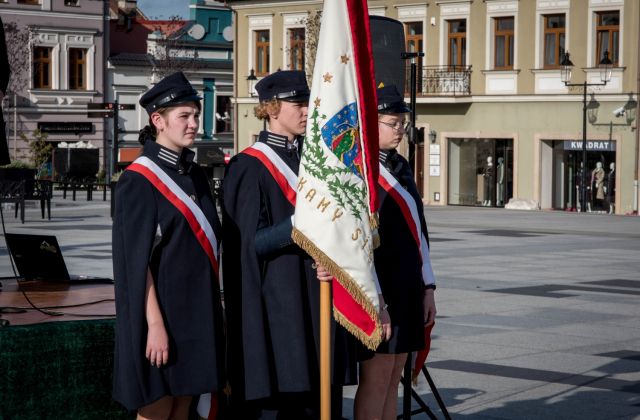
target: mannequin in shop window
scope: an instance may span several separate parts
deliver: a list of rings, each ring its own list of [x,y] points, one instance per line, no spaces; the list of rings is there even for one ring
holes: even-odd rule
[[[602,162],[596,162],[596,168],[592,171],[591,178],[591,193],[593,202],[593,206],[594,210],[602,210],[605,197],[605,172],[603,168]]]
[[[505,171],[504,158],[500,156],[497,160],[496,173],[497,180],[496,187],[497,194],[496,201],[496,206],[503,206],[505,198],[504,194],[505,194],[504,184],[505,180]]]
[[[606,184],[604,190],[606,195],[606,199],[609,208],[608,213],[610,214],[614,214],[615,208],[615,163],[611,162],[610,165],[610,170],[606,178]]]
[[[492,156],[488,156],[486,162],[483,174],[484,180],[484,197],[483,206],[492,206],[492,197],[493,175],[493,165]]]

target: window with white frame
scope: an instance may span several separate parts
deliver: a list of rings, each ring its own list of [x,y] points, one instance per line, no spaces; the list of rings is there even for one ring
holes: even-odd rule
[[[255,72],[256,76],[265,76],[269,74],[270,70],[270,30],[258,30],[254,32],[254,45],[255,57],[254,55]]]
[[[614,66],[618,66],[619,62],[620,26],[620,13],[617,9],[613,11],[604,11],[596,12],[596,48],[595,62],[598,63],[604,58],[605,51],[607,54]]]
[[[32,85],[34,89],[52,89],[52,52],[53,48],[45,46],[34,46],[32,53]]]
[[[288,41],[289,49],[288,54],[289,58],[288,67],[291,70],[305,70],[305,28],[291,28],[287,30],[288,34]]]
[[[87,72],[87,50],[82,48],[69,48],[68,59],[68,86],[69,90],[86,90],[87,86],[87,80],[86,76]]]
[[[546,69],[555,69],[560,68],[560,63],[565,52],[566,24],[566,15],[563,13],[559,14],[551,14],[543,16],[544,23],[543,44],[544,49],[543,54],[544,59],[543,66]]]
[[[271,64],[272,54],[271,49],[273,44],[272,41],[272,34],[273,14],[261,14],[259,15],[248,15],[248,38],[247,53],[248,59],[247,76],[253,70],[256,77],[263,77],[267,75],[271,72],[272,62]]]
[[[448,66],[466,66],[466,19],[447,20],[448,36]]]
[[[503,17],[497,17],[493,19],[494,39],[494,54],[493,65],[495,70],[512,70],[514,66],[514,49],[515,45],[514,40],[514,16],[505,16]]]

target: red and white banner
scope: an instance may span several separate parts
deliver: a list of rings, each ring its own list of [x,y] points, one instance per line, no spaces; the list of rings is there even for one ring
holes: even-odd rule
[[[328,269],[334,277],[333,297],[334,315],[337,321],[371,349],[376,349],[382,338],[379,318],[378,283],[373,260],[375,220],[374,214],[377,208],[378,158],[378,137],[376,96],[367,4],[366,0],[328,0],[324,4],[309,105],[309,117],[299,173],[293,236],[294,241]]]

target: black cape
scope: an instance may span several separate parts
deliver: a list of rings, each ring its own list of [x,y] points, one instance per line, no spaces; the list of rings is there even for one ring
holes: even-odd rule
[[[223,254],[225,307],[228,327],[228,368],[232,397],[242,400],[254,400],[276,396],[280,393],[314,391],[319,388],[319,283],[310,257],[296,245],[288,245],[264,258],[258,258],[255,248],[255,236],[258,229],[284,222],[293,215],[294,209],[272,176],[258,159],[240,152],[229,163],[224,179]],[[344,329],[333,324],[333,384],[353,384],[356,379],[355,343]],[[298,172],[299,159],[297,150],[287,150],[285,139],[263,131],[259,140],[270,146],[294,172]]]
[[[379,231],[381,245],[374,252],[375,267],[385,301],[389,305],[388,310],[392,325],[392,336],[389,342],[382,342],[376,352],[396,354],[420,350],[424,348],[424,311],[423,307],[424,283],[422,276],[422,262],[419,249],[400,208],[390,195],[384,193],[381,197],[381,206],[379,212]],[[428,238],[427,229],[423,211],[423,204],[417,189],[409,163],[394,150],[387,154],[381,152],[381,159],[387,158],[383,164],[406,191],[410,193],[417,206],[422,232]]]
[[[126,170],[117,184],[113,232],[113,254],[116,306],[116,339],[114,365],[113,397],[129,409],[135,409],[153,402],[166,395],[197,395],[221,389],[224,385],[224,342],[220,290],[210,261],[182,214],[141,174]],[[203,170],[192,162],[194,153],[185,149],[180,157],[152,141],[146,141],[143,153],[162,168],[202,209],[215,232],[220,233],[220,226],[213,199]],[[145,313],[146,267],[151,269],[166,329],[169,336],[169,363],[161,368],[151,367],[145,356],[147,329]],[[175,163],[168,162],[166,157],[176,156]]]

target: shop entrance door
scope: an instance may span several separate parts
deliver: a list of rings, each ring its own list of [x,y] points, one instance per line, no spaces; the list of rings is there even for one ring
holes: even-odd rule
[[[513,139],[449,139],[449,146],[448,179],[449,183],[448,194],[448,204],[491,207],[503,207],[513,195]]]

